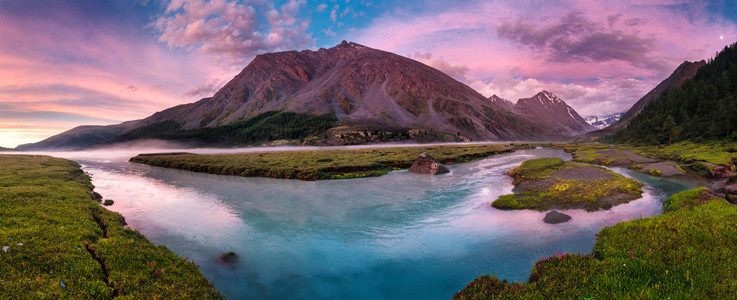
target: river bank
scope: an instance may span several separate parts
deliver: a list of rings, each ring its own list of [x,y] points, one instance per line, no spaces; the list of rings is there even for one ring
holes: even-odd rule
[[[529,149],[549,144],[509,144],[443,145],[404,147],[385,147],[354,149],[293,151],[283,152],[262,152],[215,154],[169,153],[140,154],[130,159],[131,162],[140,163],[153,166],[222,175],[234,175],[248,177],[263,177],[306,180],[343,179],[380,176],[394,170],[407,169],[421,153],[426,152],[444,164],[456,164],[522,149]]]
[[[456,299],[505,299],[509,298],[542,299],[554,298],[569,299],[641,298],[652,299],[663,299],[667,297],[710,299],[722,298],[736,293],[735,276],[737,259],[731,254],[737,243],[737,208],[721,198],[715,197],[703,188],[673,195],[663,203],[666,214],[621,223],[605,228],[597,234],[597,240],[591,254],[556,253],[535,262],[532,273],[526,283],[509,282],[492,276],[480,276],[455,295]]]
[[[223,298],[199,271],[195,263],[179,257],[163,246],[154,245],[138,232],[124,227],[125,221],[121,215],[107,210],[99,204],[99,194],[94,194],[90,178],[82,172],[78,164],[64,159],[33,155],[0,155],[0,241],[3,251],[0,255],[0,298],[13,298],[20,297],[39,298],[110,299],[118,297],[179,299],[187,298],[218,299]]]

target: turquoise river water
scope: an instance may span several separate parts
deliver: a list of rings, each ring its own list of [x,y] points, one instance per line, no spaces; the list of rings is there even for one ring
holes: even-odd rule
[[[136,151],[108,151],[49,153],[77,161],[91,177],[98,193],[116,202],[110,209],[122,213],[131,227],[140,231],[154,243],[165,245],[179,255],[197,261],[204,275],[229,299],[447,299],[479,275],[492,274],[509,280],[526,281],[535,260],[556,253],[587,253],[593,248],[596,233],[604,227],[623,221],[662,213],[661,203],[668,195],[693,187],[688,182],[654,177],[616,168],[612,170],[646,183],[645,193],[642,198],[606,211],[588,212],[581,210],[564,211],[574,218],[568,223],[553,225],[542,223],[544,213],[532,211],[502,211],[491,208],[490,203],[501,195],[511,193],[513,186],[506,172],[526,160],[544,157],[571,158],[564,151],[538,148],[500,155],[468,163],[450,166],[451,173],[437,176],[424,176],[398,170],[382,177],[310,182],[291,180],[213,175],[147,166],[126,162]],[[239,258],[235,264],[223,265],[218,262],[218,255],[230,251],[237,253]],[[220,152],[214,149],[199,152]]]

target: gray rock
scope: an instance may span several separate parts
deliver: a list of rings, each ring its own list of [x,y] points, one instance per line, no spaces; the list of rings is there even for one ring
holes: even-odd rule
[[[219,257],[219,261],[223,264],[231,264],[237,262],[238,258],[238,255],[235,253],[231,251],[230,252],[224,253]]]
[[[545,223],[552,224],[556,224],[568,222],[571,218],[570,216],[556,211],[549,211],[545,216],[543,220]]]
[[[413,173],[422,174],[426,174],[435,175],[442,174],[450,172],[446,167],[439,163],[438,161],[428,154],[423,152],[414,162],[409,171]]]

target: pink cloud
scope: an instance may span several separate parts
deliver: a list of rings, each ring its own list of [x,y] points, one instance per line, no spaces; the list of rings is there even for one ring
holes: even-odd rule
[[[278,8],[273,7],[268,1],[266,5],[259,5],[221,0],[174,0],[167,6],[165,15],[155,20],[154,27],[160,31],[159,41],[166,43],[171,48],[180,48],[210,54],[216,57],[223,56],[232,64],[242,66],[256,55],[265,52],[303,48],[314,43],[311,34],[306,31],[310,20],[297,18],[301,9],[305,4],[305,0],[290,0]],[[266,19],[269,28],[264,29],[259,20],[260,16]]]
[[[529,97],[543,87],[559,94],[583,115],[623,111],[670,74],[684,60],[699,60],[708,58],[730,41],[737,40],[737,29],[734,23],[707,12],[704,4],[697,1],[602,1],[571,0],[551,2],[535,2],[535,8],[524,2],[477,2],[448,9],[426,9],[430,12],[417,15],[389,14],[374,20],[371,26],[359,31],[357,42],[396,53],[431,53],[432,59],[419,60],[444,71],[463,70],[462,75],[453,77],[470,85],[486,96],[496,94],[514,101],[518,97]],[[669,6],[674,4],[686,5],[685,9]],[[386,28],[392,28],[392,34],[386,35]],[[623,83],[630,83],[626,88],[619,85]]]
[[[221,65],[206,55],[171,50],[151,37],[132,36],[125,29],[110,27],[103,24],[75,24],[71,26],[59,26],[59,20],[27,18],[0,13],[0,79],[0,112],[25,112],[46,111],[80,116],[76,121],[38,118],[27,124],[38,127],[34,130],[18,128],[14,129],[27,134],[14,133],[0,124],[0,141],[3,146],[14,146],[20,143],[32,142],[86,123],[88,119],[109,120],[106,124],[142,118],[169,107],[199,99],[184,94],[200,84],[218,79],[224,81],[233,77],[241,69],[227,65]],[[86,19],[69,11],[68,17],[77,20]]]

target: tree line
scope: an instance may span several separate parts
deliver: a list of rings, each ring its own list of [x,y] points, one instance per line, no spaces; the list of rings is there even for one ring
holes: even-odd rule
[[[675,142],[687,140],[696,141],[737,141],[737,76],[737,43],[733,43],[717,53],[715,57],[709,60],[705,66],[701,67],[693,78],[684,82],[681,86],[662,93],[659,97],[652,101],[624,128],[613,135],[613,141],[641,144],[669,144]]]

